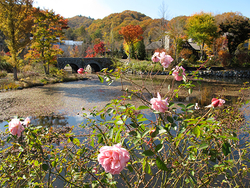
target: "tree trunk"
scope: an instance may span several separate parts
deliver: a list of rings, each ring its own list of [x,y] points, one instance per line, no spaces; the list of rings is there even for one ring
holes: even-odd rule
[[[131,46],[129,44],[129,58],[128,56],[129,60],[128,64],[130,64],[131,60]]]
[[[14,79],[16,82],[18,80],[17,73],[17,67],[15,67],[17,66],[13,67],[13,71]]]

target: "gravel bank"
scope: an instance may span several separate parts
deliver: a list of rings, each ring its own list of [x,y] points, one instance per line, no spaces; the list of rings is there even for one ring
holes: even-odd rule
[[[109,86],[100,82],[97,76],[92,75],[89,80],[82,80],[74,82],[70,82],[54,84],[19,90],[4,92],[0,92],[0,104],[1,108],[0,113],[0,119],[1,121],[13,118],[13,116],[25,117],[28,116],[43,116],[53,114],[66,114],[74,116],[82,112],[82,108],[91,109],[95,106],[99,108],[103,107],[107,103],[113,98],[117,98],[122,95],[120,82],[116,82]]]

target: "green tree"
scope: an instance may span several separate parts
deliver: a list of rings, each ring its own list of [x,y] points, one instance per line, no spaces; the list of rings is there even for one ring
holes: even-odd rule
[[[187,23],[187,28],[188,36],[198,43],[201,47],[201,60],[204,59],[204,45],[206,44],[209,46],[215,37],[216,38],[218,35],[218,31],[217,33],[218,28],[216,25],[214,15],[213,17],[210,13],[206,13],[202,12],[198,14],[196,14],[188,18]]]
[[[57,55],[62,54],[62,50],[60,50],[56,44],[59,40],[57,39],[63,37],[63,33],[62,28],[66,28],[67,26],[67,21],[63,17],[59,15],[54,15],[56,14],[52,11],[44,10],[38,10],[36,15],[35,16],[35,23],[32,30],[33,38],[31,48],[26,56],[27,59],[30,59],[36,62],[39,61],[43,63],[45,73],[49,75],[49,65],[55,63]]]
[[[137,58],[140,60],[144,60],[146,56],[146,52],[145,47],[144,40],[139,41],[136,45],[137,53]]]
[[[19,55],[26,46],[30,41],[29,34],[31,30],[33,22],[33,18],[32,14],[33,12],[32,5],[33,1],[31,0],[0,0],[0,23],[1,29],[6,37],[5,41],[9,50],[11,56],[8,60],[11,65],[13,66],[14,80],[18,80],[17,73],[17,69],[20,64],[20,60],[18,57]]]
[[[250,38],[250,22],[249,18],[243,16],[235,13],[234,15],[230,14],[230,16],[226,16],[224,20],[219,24],[220,32],[221,34],[225,34],[227,38],[228,42],[228,48],[230,55],[235,56],[235,52],[239,44],[240,44],[244,42],[248,39]],[[226,14],[228,13],[223,13]]]

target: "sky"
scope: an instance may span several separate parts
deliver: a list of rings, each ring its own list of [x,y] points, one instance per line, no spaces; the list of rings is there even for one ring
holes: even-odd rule
[[[96,19],[102,19],[107,16],[113,13],[120,13],[126,10],[130,10],[139,12],[144,14],[154,19],[162,17],[162,10],[166,10],[166,14],[165,18],[169,20],[174,17],[183,15],[190,16],[201,11],[206,12],[211,12],[215,14],[220,14],[226,12],[241,12],[243,16],[250,18],[250,0],[34,0],[34,6],[39,7],[43,9],[47,9],[52,10],[56,13],[66,18],[70,18],[79,15],[90,17]]]

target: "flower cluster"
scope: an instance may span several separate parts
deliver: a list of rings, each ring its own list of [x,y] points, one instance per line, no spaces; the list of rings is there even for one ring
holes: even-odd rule
[[[12,135],[16,135],[20,137],[22,132],[23,132],[24,128],[24,126],[27,127],[28,127],[28,126],[30,123],[30,119],[27,117],[24,121],[20,121],[20,119],[14,118],[16,119],[12,119],[9,123],[9,131],[10,131]]]
[[[167,101],[168,98],[167,98],[163,100],[162,99],[159,93],[157,93],[157,98],[153,98],[150,100],[151,106],[152,104],[152,109],[154,109],[156,111],[164,113],[165,112],[168,110],[168,105],[169,105]]]
[[[130,160],[130,156],[128,151],[126,149],[122,148],[120,144],[117,144],[113,146],[104,146],[99,149],[100,153],[98,156],[98,161],[102,166],[105,170],[105,171],[110,173],[114,175],[115,174],[119,174],[123,169],[126,165],[129,160]]]
[[[158,53],[160,52],[155,52],[152,58],[152,61],[155,62],[160,62],[164,68],[166,68],[170,65],[173,60],[173,59],[170,55],[166,55],[166,53],[164,52]]]
[[[185,71],[185,70],[182,66],[178,67],[180,66],[176,66],[173,70],[172,76],[173,75],[176,81],[180,81],[183,80],[184,76],[186,76]]]

